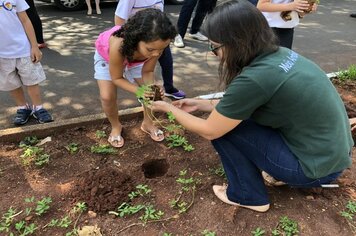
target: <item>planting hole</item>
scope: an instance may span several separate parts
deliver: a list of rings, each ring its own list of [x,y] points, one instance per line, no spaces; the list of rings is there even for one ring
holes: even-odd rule
[[[159,159],[155,160],[151,160],[146,162],[142,165],[142,171],[144,172],[144,176],[147,178],[154,178],[162,176],[167,173],[169,166],[169,165],[165,159]]]

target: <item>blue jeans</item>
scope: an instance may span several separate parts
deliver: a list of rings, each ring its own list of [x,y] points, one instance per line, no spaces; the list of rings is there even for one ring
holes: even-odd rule
[[[174,89],[173,80],[173,59],[171,51],[169,46],[167,47],[166,47],[162,53],[162,54],[159,59],[158,58],[161,68],[161,70],[164,88],[167,93],[173,93],[178,91],[175,87]]]
[[[261,170],[265,171],[275,178],[286,183],[291,186],[296,187],[319,187],[323,184],[329,183],[335,180],[342,172],[334,173],[322,178],[317,179],[313,179],[306,177],[298,160],[289,149],[277,131],[271,128],[259,125],[251,120],[247,120],[242,122],[233,130],[221,137],[212,141],[213,145],[219,154],[228,180],[227,196],[231,201],[245,205],[251,205],[256,206],[269,204],[269,200],[263,178],[261,174]]]
[[[196,7],[195,15],[192,22],[190,33],[194,34],[198,32],[199,32],[200,28],[207,13],[211,12],[215,6],[216,4],[216,0],[185,0],[180,11],[180,12],[177,24],[178,32],[181,36],[183,39],[185,35],[194,9]]]

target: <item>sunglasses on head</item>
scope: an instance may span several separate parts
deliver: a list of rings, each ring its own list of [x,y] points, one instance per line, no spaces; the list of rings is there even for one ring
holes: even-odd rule
[[[211,43],[209,43],[209,50],[216,56],[218,56],[217,51],[218,49],[224,46],[223,44],[219,46],[215,46]]]

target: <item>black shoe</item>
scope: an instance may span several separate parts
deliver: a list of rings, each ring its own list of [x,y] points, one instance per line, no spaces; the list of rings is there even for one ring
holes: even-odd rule
[[[354,14],[350,14],[350,17],[356,18],[356,13],[352,13]]]
[[[42,108],[38,110],[33,112],[33,117],[37,119],[39,123],[45,123],[52,122],[53,120],[52,116],[50,115],[46,109]]]
[[[13,120],[13,123],[16,125],[21,125],[26,124],[31,116],[33,111],[30,109],[18,109],[16,114]]]

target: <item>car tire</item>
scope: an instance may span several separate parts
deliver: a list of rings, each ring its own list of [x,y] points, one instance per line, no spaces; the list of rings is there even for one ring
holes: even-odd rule
[[[85,4],[85,0],[54,0],[56,6],[62,10],[67,11],[74,11],[82,9]]]
[[[183,0],[166,0],[167,2],[168,3],[174,5],[180,5],[185,1]]]

